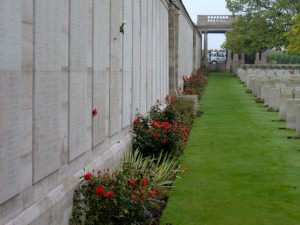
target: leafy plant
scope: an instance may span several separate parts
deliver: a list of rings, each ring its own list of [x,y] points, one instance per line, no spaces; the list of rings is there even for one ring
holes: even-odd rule
[[[207,78],[205,72],[200,68],[193,73],[189,76],[183,76],[184,85],[183,88],[184,89],[183,92],[185,94],[195,94],[199,96],[199,98],[200,98],[204,91],[205,86],[207,82]]]

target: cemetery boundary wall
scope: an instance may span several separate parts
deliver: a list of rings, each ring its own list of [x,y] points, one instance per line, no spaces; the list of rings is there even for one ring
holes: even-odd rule
[[[181,81],[182,76],[190,73],[200,66],[201,52],[201,37],[186,11],[181,1],[151,0],[1,0],[0,15],[0,177],[0,224],[30,224],[35,225],[46,224],[68,224],[71,213],[73,192],[79,181],[79,177],[88,171],[117,167],[124,153],[130,148],[132,138],[130,133],[131,125],[137,111],[145,114],[159,100],[163,100],[171,88],[177,88]],[[170,10],[172,6],[176,8],[178,26],[175,33],[170,32]],[[170,72],[170,49],[174,54],[174,67]],[[170,76],[177,85],[170,86]],[[126,23],[122,31],[121,27],[123,19]]]

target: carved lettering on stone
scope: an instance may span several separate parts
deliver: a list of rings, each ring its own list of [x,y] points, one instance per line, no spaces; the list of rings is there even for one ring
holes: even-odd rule
[[[58,72],[35,72],[34,95],[34,131],[33,135],[34,143],[33,160],[34,176],[34,182],[37,182],[58,169],[60,166],[62,143],[61,145],[60,130],[60,105],[61,101],[60,92],[60,78],[61,74]]]
[[[21,5],[19,0],[2,0],[0,10],[0,70],[20,70],[21,66],[21,20]]]
[[[88,150],[87,143],[87,137],[86,130],[87,132],[86,120],[87,116],[91,116],[92,112],[90,110],[90,114],[88,114],[87,105],[87,73],[81,72],[71,72],[69,81],[70,86],[70,90],[69,123],[69,159],[70,161],[74,159],[82,154]]]
[[[34,39],[35,43],[34,54],[35,70],[44,71],[60,71],[61,69],[60,54],[61,56],[60,46],[62,34],[62,3],[64,3],[60,0],[50,0],[52,1],[44,0],[35,1],[35,14]]]

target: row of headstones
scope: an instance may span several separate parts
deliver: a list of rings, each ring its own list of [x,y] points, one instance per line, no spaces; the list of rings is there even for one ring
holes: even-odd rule
[[[300,75],[299,71],[300,65],[290,66],[291,67],[279,66],[275,67],[271,66],[264,66],[253,68],[246,66],[244,66],[238,69],[237,74],[241,81],[247,86],[248,90],[252,92],[253,95],[257,97],[257,100],[263,102],[265,106],[269,107],[269,110],[275,111],[279,111],[279,120],[286,121],[286,129],[296,130],[296,136],[300,138]]]

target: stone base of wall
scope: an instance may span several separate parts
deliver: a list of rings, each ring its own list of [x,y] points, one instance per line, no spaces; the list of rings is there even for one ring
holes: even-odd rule
[[[107,165],[111,169],[119,166],[120,160],[126,151],[130,150],[132,137],[129,133],[122,139],[104,152],[99,156],[92,161],[84,168],[69,178],[37,202],[32,205],[22,212],[9,222],[5,225],[22,225],[26,224],[35,225],[48,224],[59,225],[68,225],[72,210],[73,193],[78,184],[80,180],[79,178],[88,171],[91,171],[101,169],[107,169]]]

